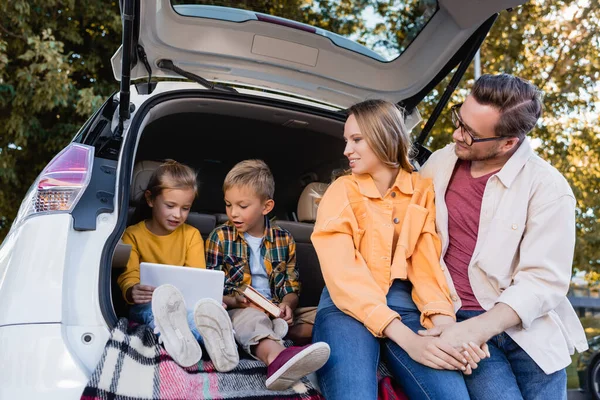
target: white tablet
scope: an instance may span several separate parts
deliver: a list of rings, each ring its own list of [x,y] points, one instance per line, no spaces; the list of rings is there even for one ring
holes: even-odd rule
[[[176,287],[182,293],[185,300],[187,309],[192,310],[199,299],[204,298],[211,298],[221,303],[222,301],[224,285],[224,272],[222,271],[204,269],[143,262],[140,265],[140,284],[157,287],[163,284],[170,284]]]

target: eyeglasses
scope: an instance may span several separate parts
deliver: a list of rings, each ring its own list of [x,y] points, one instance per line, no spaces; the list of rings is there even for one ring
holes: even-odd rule
[[[469,146],[471,146],[475,143],[507,139],[507,137],[501,136],[497,136],[486,138],[476,138],[470,130],[464,123],[461,119],[458,112],[463,103],[459,103],[451,107],[452,122],[455,128],[460,130],[462,137],[463,141]]]

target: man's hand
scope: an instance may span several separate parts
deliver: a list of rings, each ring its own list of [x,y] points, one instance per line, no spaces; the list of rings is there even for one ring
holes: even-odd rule
[[[136,284],[131,288],[127,291],[127,296],[132,303],[137,304],[145,304],[151,302],[152,298],[153,291],[155,290],[155,287],[147,285]]]
[[[284,302],[282,302],[279,306],[281,313],[279,317],[280,318],[284,319],[288,324],[288,325],[292,325],[293,321],[293,312],[291,306]]]
[[[428,330],[422,330],[418,331],[419,335],[424,336],[439,336],[455,348],[462,348],[464,343],[473,342],[479,345],[485,343],[490,339],[474,318],[448,325],[436,326]]]

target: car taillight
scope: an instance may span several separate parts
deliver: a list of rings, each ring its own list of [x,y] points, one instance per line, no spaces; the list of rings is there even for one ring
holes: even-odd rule
[[[93,147],[76,143],[72,143],[56,155],[43,170],[29,190],[14,222],[13,227],[28,217],[36,215],[58,212],[71,212],[75,206],[90,182],[92,171],[94,151]]]

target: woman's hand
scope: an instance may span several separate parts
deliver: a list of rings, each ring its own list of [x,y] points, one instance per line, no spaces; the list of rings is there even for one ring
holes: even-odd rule
[[[127,294],[128,300],[135,304],[146,304],[152,301],[152,297],[153,292],[155,289],[155,287],[147,285],[136,284],[128,290]]]
[[[421,337],[415,335],[411,339],[407,341],[403,348],[409,355],[412,359],[422,364],[435,369],[459,370],[466,373],[467,369],[467,358],[457,350],[445,342],[438,338],[432,337]]]
[[[384,329],[383,334],[404,349],[412,359],[424,365],[437,369],[459,370],[468,374],[470,368],[465,357],[456,349],[446,342],[437,337],[425,337],[415,334],[412,330],[402,323],[400,319],[396,318]]]

